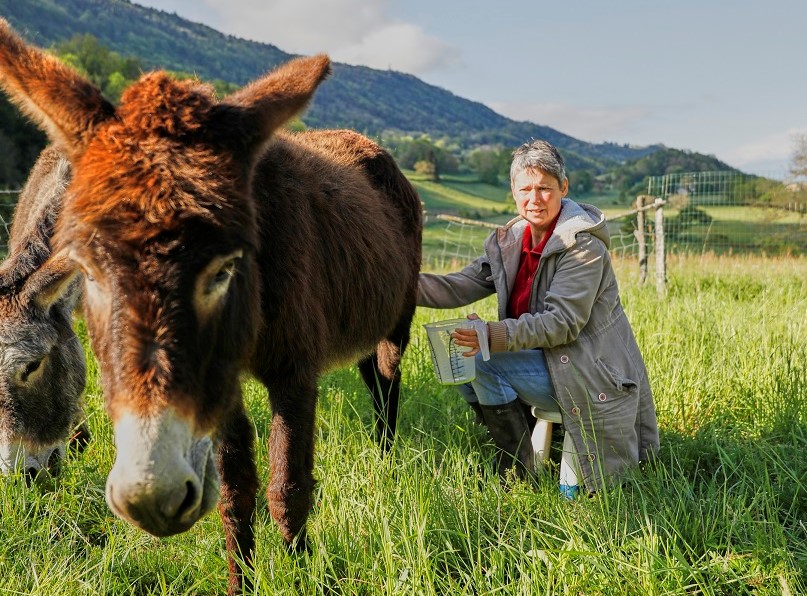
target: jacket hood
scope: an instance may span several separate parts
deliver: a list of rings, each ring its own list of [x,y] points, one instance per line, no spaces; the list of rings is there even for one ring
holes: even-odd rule
[[[604,214],[595,206],[584,203],[579,203],[564,197],[561,202],[561,208],[558,220],[554,231],[543,251],[544,255],[554,252],[564,250],[574,245],[576,236],[583,232],[589,233],[599,239],[605,244],[606,248],[610,248],[610,236]],[[506,224],[502,230],[514,234],[516,238],[520,239],[524,229],[529,224],[522,217],[518,216]]]

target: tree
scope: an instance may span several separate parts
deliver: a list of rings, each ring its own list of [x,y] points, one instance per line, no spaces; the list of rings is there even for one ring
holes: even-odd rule
[[[471,152],[467,157],[467,162],[470,167],[476,174],[480,182],[490,184],[495,186],[499,185],[500,175],[507,177],[509,153],[505,150],[498,150],[486,148],[478,148]]]
[[[108,77],[105,91],[108,96],[114,98],[119,98],[124,90],[130,82],[126,79],[122,73],[116,71],[111,73]]]
[[[417,169],[418,162],[428,162],[428,171],[423,169],[427,167],[423,164],[419,165],[420,173],[428,174],[434,182],[439,182],[441,173],[456,173],[459,168],[458,160],[449,150],[441,146],[440,142],[434,142],[426,134],[416,138],[405,136],[387,135],[382,143],[390,152],[400,166],[405,169]]]
[[[55,46],[55,52],[60,59],[74,67],[99,88],[106,97],[114,102],[119,101],[120,95],[124,88],[132,81],[138,78],[143,69],[139,62],[132,58],[125,58],[103,46],[97,38],[89,34],[76,36]]]
[[[414,165],[414,171],[417,173],[428,177],[428,179],[435,182],[439,182],[439,175],[436,170],[434,162],[425,160],[418,160]]]
[[[795,177],[800,178],[807,178],[807,133],[803,133],[794,135],[794,151],[792,156],[790,173]]]
[[[570,191],[574,194],[579,195],[586,194],[592,190],[594,185],[594,176],[590,171],[581,169],[573,171],[568,175]]]

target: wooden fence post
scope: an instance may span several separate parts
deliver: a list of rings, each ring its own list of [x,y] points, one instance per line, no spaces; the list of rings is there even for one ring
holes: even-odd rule
[[[666,264],[664,240],[663,217],[663,208],[664,202],[661,198],[656,198],[654,203],[655,209],[655,237],[654,241],[655,247],[656,285],[659,296],[662,297],[666,294]]]
[[[641,195],[636,198],[637,218],[637,227],[635,234],[638,246],[638,257],[640,277],[640,283],[644,285],[647,275],[647,250],[645,234],[645,213],[643,208],[645,199],[645,195]]]

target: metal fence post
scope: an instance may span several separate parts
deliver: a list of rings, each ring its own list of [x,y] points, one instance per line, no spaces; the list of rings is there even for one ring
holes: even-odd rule
[[[640,279],[641,284],[645,283],[647,275],[647,250],[645,234],[645,219],[644,206],[645,196],[641,195],[636,198],[637,220],[637,228],[635,232],[638,248],[638,256]]]
[[[663,217],[663,209],[664,201],[660,198],[656,198],[654,202],[655,210],[655,235],[654,242],[655,246],[656,276],[656,285],[659,296],[663,297],[666,293],[666,264],[664,240]]]

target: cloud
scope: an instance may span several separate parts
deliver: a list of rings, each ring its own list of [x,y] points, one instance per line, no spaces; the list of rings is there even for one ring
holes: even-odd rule
[[[389,68],[413,74],[420,74],[457,63],[459,59],[459,52],[433,37],[428,36],[418,27],[405,23],[390,23],[362,37],[359,42],[335,50],[331,55],[335,60],[352,64],[358,64],[380,69]]]
[[[740,165],[763,160],[788,160],[795,149],[795,136],[799,134],[807,134],[807,129],[792,128],[787,130],[775,133],[763,138],[742,144],[726,153],[727,159]]]
[[[270,0],[199,0],[208,13],[215,13],[217,23],[207,23],[224,32],[240,37],[273,44],[287,52],[304,54],[327,53],[336,61],[384,69],[390,68],[420,76],[432,70],[457,63],[459,59],[459,51],[426,32],[419,26],[390,18],[385,11],[388,0]],[[160,5],[160,0],[152,0],[152,5]],[[162,0],[165,5],[170,0]]]
[[[567,134],[583,140],[594,141],[622,139],[629,137],[631,132],[638,130],[641,123],[651,115],[651,111],[648,107],[636,106],[615,107],[605,106],[582,106],[558,103],[524,102],[488,102],[489,107],[505,116],[517,120],[525,120],[555,128]]]
[[[793,128],[775,133],[753,141],[744,143],[726,151],[723,159],[729,164],[744,171],[774,178],[784,178],[788,175],[795,146],[797,135],[807,134],[807,127],[801,129]]]

